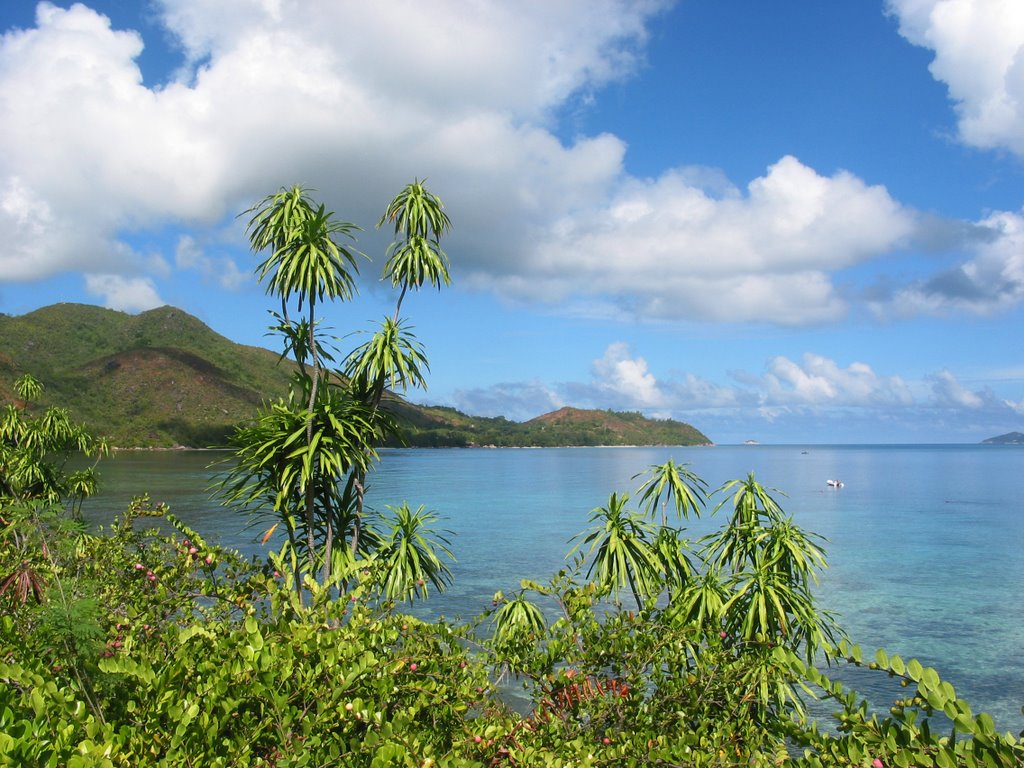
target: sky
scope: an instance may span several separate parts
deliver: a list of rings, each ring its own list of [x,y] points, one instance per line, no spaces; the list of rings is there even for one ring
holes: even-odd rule
[[[280,348],[266,330],[276,305],[257,281],[241,212],[279,188],[302,184],[339,219],[357,224],[362,262],[357,300],[327,306],[321,315],[343,354],[395,306],[395,292],[379,278],[390,234],[375,227],[388,202],[407,183],[420,178],[442,199],[454,226],[444,243],[454,284],[410,295],[402,309],[430,358],[429,389],[406,393],[415,402],[453,406],[474,415],[528,419],[563,406],[636,411],[691,423],[717,443],[972,443],[1024,427],[1024,4],[1017,0],[522,0],[384,0],[89,0],[83,3],[6,0],[0,17],[0,312],[17,316],[56,302],[82,302],[135,313],[166,304],[182,308],[234,342]]]

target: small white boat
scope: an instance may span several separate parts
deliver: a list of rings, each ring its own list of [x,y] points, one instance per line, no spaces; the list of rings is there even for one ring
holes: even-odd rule
[[[835,479],[829,479],[825,481],[828,486],[837,488],[841,488],[845,485],[841,480]]]

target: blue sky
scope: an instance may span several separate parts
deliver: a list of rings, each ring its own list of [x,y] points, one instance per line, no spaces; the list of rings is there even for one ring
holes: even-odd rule
[[[263,333],[273,304],[256,283],[239,212],[282,185],[307,184],[338,217],[364,227],[357,247],[375,260],[364,267],[359,300],[330,308],[326,322],[340,336],[373,326],[395,298],[377,279],[387,238],[373,227],[389,199],[407,182],[420,177],[444,200],[455,227],[445,246],[452,263],[453,287],[414,295],[403,307],[431,359],[430,389],[411,399],[521,420],[567,405],[628,410],[689,421],[719,443],[972,442],[1024,427],[1024,183],[1024,6],[1014,0],[779,0],[487,2],[338,2],[334,0],[98,0],[82,4],[15,1],[0,6],[0,106],[0,312],[18,315],[57,301],[86,302],[132,313],[172,303],[239,343],[275,346]]]

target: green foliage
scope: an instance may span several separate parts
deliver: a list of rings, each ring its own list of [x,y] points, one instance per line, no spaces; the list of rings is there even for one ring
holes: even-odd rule
[[[302,302],[352,297],[354,290],[353,272],[357,269],[355,254],[337,242],[338,235],[351,238],[358,229],[354,224],[335,221],[332,213],[310,199],[305,188],[294,186],[268,196],[247,211],[252,214],[247,226],[253,252],[269,251],[269,256],[256,268],[260,282],[268,278],[267,291],[287,302],[294,293],[299,297],[300,309]]]
[[[906,662],[879,649],[873,660],[865,661],[859,648],[844,641],[832,652],[835,657],[853,666],[875,670],[898,682],[908,695],[895,700],[886,717],[871,713],[868,703],[822,672],[796,658],[789,659],[794,672],[824,698],[834,701],[842,707],[837,716],[838,732],[821,731],[815,724],[795,724],[791,732],[792,741],[803,749],[803,756],[793,762],[800,766],[823,766],[864,762],[871,758],[885,765],[906,768],[910,766],[932,765],[947,768],[1018,767],[1024,764],[1024,742],[1008,733],[998,734],[993,719],[986,712],[974,715],[968,702],[958,697],[953,685],[941,679],[935,668],[923,667],[915,658]]]
[[[669,506],[679,521],[701,514],[707,503],[705,483],[685,465],[668,462],[648,468],[629,508],[630,495],[617,493],[591,514],[592,529],[578,536],[571,564],[545,584],[525,580],[510,599],[499,593],[476,627],[424,622],[395,612],[395,605],[449,586],[453,554],[437,513],[403,503],[379,520],[362,506],[362,492],[378,445],[396,432],[383,398],[387,388],[421,383],[427,360],[397,315],[407,288],[447,281],[447,263],[437,244],[448,218],[437,218],[441,203],[415,183],[394,200],[385,215],[405,240],[426,239],[426,252],[396,244],[388,268],[401,289],[394,319],[348,358],[347,378],[328,371],[312,308],[320,298],[346,296],[345,258],[329,238],[349,232],[296,187],[262,201],[250,223],[254,243],[274,251],[260,267],[283,302],[278,327],[298,367],[289,398],[275,401],[236,433],[236,462],[223,487],[227,501],[267,516],[286,533],[285,545],[262,565],[212,545],[161,506],[139,496],[108,531],[89,532],[74,516],[74,500],[92,492],[96,477],[63,470],[69,451],[101,453],[104,447],[58,407],[32,417],[27,402],[43,393],[39,381],[23,377],[0,425],[0,766],[173,766],[587,766],[823,766],[1021,768],[1024,744],[970,707],[935,670],[879,650],[870,661],[846,641],[811,592],[826,562],[820,537],[799,528],[754,475],[722,485],[715,511],[730,508],[720,531],[691,546],[682,527],[669,526]],[[823,652],[825,659],[885,674],[903,691],[884,716],[814,664]],[[804,703],[812,695],[839,705],[834,729],[810,721]],[[521,683],[530,704],[508,707],[512,679]],[[292,296],[307,315],[291,322],[287,305]],[[619,594],[628,588],[633,603],[624,608]],[[158,517],[165,531],[143,526]]]
[[[145,574],[129,607],[108,600],[97,604],[108,642],[86,668],[70,670],[67,657],[41,656],[19,642],[26,637],[24,616],[4,616],[0,662],[0,765],[222,766],[351,765],[421,765],[427,758],[452,765],[480,765],[458,757],[472,744],[472,717],[483,711],[489,690],[485,668],[467,656],[461,630],[442,624],[428,625],[406,616],[379,612],[360,602],[332,603],[326,612],[293,611],[293,602],[262,569],[229,563],[229,554],[216,550],[217,569],[205,569],[208,548],[191,554],[198,539],[165,538],[139,540],[121,524],[112,535],[96,538],[94,545],[112,566],[130,561],[144,540],[149,558],[169,558],[201,574],[191,595],[177,590],[191,579],[165,562],[153,587]],[[99,578],[98,570],[76,575],[75,580]],[[124,577],[112,572],[105,577],[112,583]],[[224,602],[230,610],[206,607]]]
[[[428,597],[428,583],[441,592],[451,583],[451,571],[441,556],[454,560],[449,539],[433,528],[440,521],[437,513],[420,506],[414,511],[405,503],[397,507],[389,507],[392,517],[390,531],[382,537],[376,559],[377,565],[381,570],[381,587],[384,597],[389,601],[398,602],[405,600],[412,602],[414,596]]]
[[[237,423],[251,420],[263,401],[287,397],[294,367],[288,362],[274,366],[281,353],[232,343],[180,309],[164,307],[133,315],[85,305],[59,304],[17,317],[0,316],[0,363],[9,356],[12,364],[0,367],[0,396],[14,397],[12,370],[32,371],[47,384],[39,402],[42,407],[58,404],[118,447],[225,447]],[[475,446],[694,445],[710,443],[709,438],[686,423],[645,418],[636,413],[567,409],[522,423],[499,417],[472,417],[447,407],[414,405],[385,392],[380,406],[402,425],[403,437],[384,436],[386,446],[458,447]],[[282,347],[303,346],[294,355],[309,360],[309,331],[300,318],[285,319],[280,312],[273,313],[272,333],[290,336]],[[318,351],[322,360],[329,360],[322,332]]]
[[[730,595],[720,610],[725,630],[750,643],[777,643],[793,649],[801,648],[809,662],[817,651],[834,642],[838,631],[831,616],[814,605],[812,588],[817,582],[817,571],[826,567],[824,552],[819,545],[820,537],[805,532],[787,516],[773,496],[751,474],[746,479],[728,482],[718,491],[722,493],[735,492],[720,503],[716,510],[731,502],[732,512],[728,523],[706,540],[705,558]]]
[[[251,418],[263,397],[285,396],[292,368],[274,367],[275,353],[232,343],[186,313],[168,306],[133,315],[85,305],[59,304],[17,317],[0,317],[0,356],[10,355],[13,371],[30,371],[46,385],[38,401],[41,408],[56,406],[67,409],[72,419],[89,424],[96,434],[106,435],[111,445],[122,447],[222,446],[237,421]],[[0,397],[16,398],[10,377],[0,368]]]
[[[426,388],[425,374],[430,368],[422,347],[402,321],[395,321],[385,317],[379,330],[372,335],[371,339],[353,350],[346,360],[344,374],[358,386],[379,388],[388,382],[390,390],[404,390],[410,387]],[[379,403],[381,393],[370,393]]]
[[[96,479],[93,466],[69,475],[64,472],[67,461],[76,454],[99,458],[107,453],[106,443],[91,436],[82,425],[75,423],[66,409],[52,406],[36,417],[29,410],[44,390],[40,381],[26,374],[15,383],[20,401],[7,404],[0,413],[0,504],[40,502],[46,504],[69,503],[73,512],[77,513],[81,501],[95,491]]]
[[[426,190],[423,182],[416,180],[404,188],[391,202],[378,223],[378,228],[390,221],[394,227],[395,240],[388,248],[383,278],[389,279],[393,287],[401,288],[403,293],[410,288],[417,289],[427,282],[440,289],[442,285],[450,284],[449,265],[448,258],[440,246],[441,237],[451,228],[450,220],[443,210],[443,205],[438,197]],[[401,296],[396,311],[396,316],[401,304]]]
[[[595,576],[598,585],[617,599],[620,590],[628,586],[637,606],[644,606],[662,584],[659,578],[659,562],[651,541],[656,530],[643,514],[626,509],[628,494],[620,495],[612,493],[607,506],[594,509],[589,520],[594,525],[582,539],[579,546],[590,545],[589,553],[592,557],[587,577]]]
[[[750,477],[731,498],[733,509],[716,541],[736,541],[742,556],[716,571],[713,560],[699,562],[685,580],[655,568],[663,599],[632,611],[616,605],[609,590],[583,575],[588,563],[581,556],[546,584],[524,581],[511,599],[497,593],[487,640],[468,627],[426,622],[394,612],[394,603],[451,577],[437,552],[448,552],[449,540],[432,532],[437,514],[402,504],[370,556],[346,563],[347,599],[336,600],[330,588],[306,580],[310,606],[302,606],[279,557],[263,567],[211,545],[167,510],[141,496],[108,531],[91,534],[53,508],[6,503],[0,508],[0,562],[28,564],[38,579],[40,599],[10,589],[0,597],[0,765],[156,767],[181,766],[611,766],[956,766],[966,768],[1020,768],[1024,750],[1018,738],[998,732],[990,716],[974,711],[935,670],[879,651],[869,661],[845,641],[829,653],[833,659],[889,677],[904,692],[884,715],[809,662],[793,634],[767,642],[717,628],[734,625],[741,583],[732,577],[756,561],[776,564],[779,579],[802,578],[818,558],[806,556],[791,532],[773,542],[771,530],[790,522]],[[655,467],[641,485],[638,529],[655,550],[684,542],[681,529],[657,530],[655,519],[677,504],[688,513],[703,507],[702,484],[671,463]],[[809,721],[793,690],[832,701],[840,707],[834,728]],[[519,680],[530,702],[516,711],[504,704],[511,690],[494,683],[495,673]],[[673,481],[684,477],[698,504],[692,508],[677,501],[689,495]],[[139,529],[156,517],[172,532]],[[624,510],[626,496],[616,496],[609,507]],[[707,615],[688,610],[701,603]]]
[[[389,565],[382,582],[387,599],[402,600],[425,594],[427,581],[442,590],[449,574],[439,555],[452,556],[441,540],[431,538],[427,529],[437,516],[403,506],[395,510],[395,524],[388,536],[370,526],[364,502],[367,473],[378,458],[377,448],[391,438],[401,439],[395,421],[381,405],[385,391],[425,385],[426,355],[398,314],[406,289],[419,286],[424,278],[448,283],[447,261],[439,247],[440,236],[451,225],[438,199],[416,181],[391,202],[382,220],[395,220],[396,241],[386,271],[401,290],[394,317],[385,319],[379,331],[345,358],[344,370],[331,371],[323,365],[333,361],[315,315],[317,301],[350,298],[354,291],[355,255],[336,241],[337,236],[351,237],[356,226],[336,221],[298,185],[267,197],[249,209],[248,231],[253,252],[269,252],[257,268],[259,278],[282,303],[272,330],[283,338],[282,359],[293,358],[299,369],[290,386],[289,397],[266,405],[252,424],[241,424],[230,440],[235,452],[220,490],[226,503],[272,518],[287,538],[277,557],[300,603],[310,585],[346,592],[363,556]],[[292,302],[300,318],[289,317]]]

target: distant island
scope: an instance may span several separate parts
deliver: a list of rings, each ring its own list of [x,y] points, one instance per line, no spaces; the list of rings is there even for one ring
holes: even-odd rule
[[[106,436],[112,445],[123,448],[222,447],[235,425],[251,419],[263,401],[286,395],[290,372],[286,364],[277,365],[279,354],[266,349],[235,344],[182,310],[167,306],[134,315],[89,305],[61,303],[20,316],[0,315],[0,403],[14,400],[12,384],[19,375],[29,372],[45,384],[43,405],[60,404],[98,435]],[[639,413],[564,408],[521,423],[498,417],[473,417],[450,407],[417,405],[391,394],[385,404],[403,425],[408,445],[416,447],[510,447],[663,445],[708,445],[712,440],[692,426],[679,421],[650,419]]]
[[[1024,433],[1018,432],[1011,432],[998,436],[989,438],[981,441],[982,444],[1005,445],[1024,445]]]

